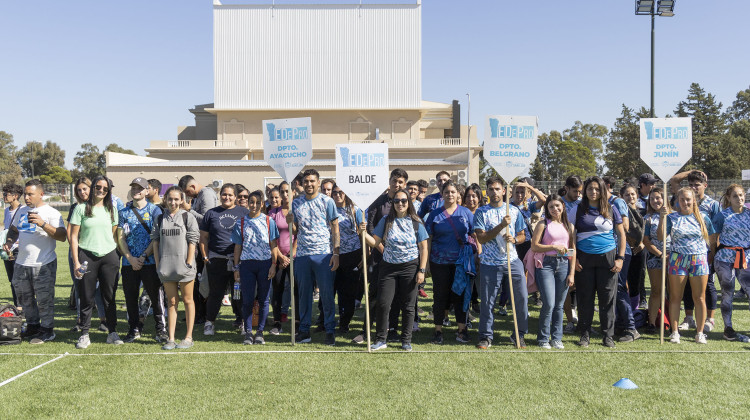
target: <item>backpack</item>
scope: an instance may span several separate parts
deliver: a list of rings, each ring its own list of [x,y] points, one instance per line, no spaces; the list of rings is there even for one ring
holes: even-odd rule
[[[0,345],[20,344],[23,325],[25,320],[22,312],[15,306],[11,304],[0,304]]]

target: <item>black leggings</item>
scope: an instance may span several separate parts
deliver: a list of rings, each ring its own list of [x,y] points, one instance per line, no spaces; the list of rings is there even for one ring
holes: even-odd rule
[[[442,325],[445,315],[445,311],[452,302],[457,323],[467,323],[467,314],[463,310],[463,297],[453,292],[452,289],[456,268],[456,264],[439,264],[430,262],[433,284],[433,294],[434,300],[433,305],[434,325]]]
[[[401,295],[402,326],[401,343],[411,343],[417,289],[416,276],[419,258],[408,262],[399,264],[391,264],[384,261],[380,261],[378,284],[377,313],[377,331],[376,340],[385,342],[388,334],[389,320],[393,299],[396,294]]]
[[[121,270],[122,276],[122,286],[125,297],[130,332],[137,330],[142,331],[143,326],[140,321],[139,304],[140,285],[142,283],[152,303],[153,314],[155,322],[155,330],[157,333],[165,330],[165,312],[164,293],[162,289],[162,284],[158,276],[155,265],[144,265],[138,272],[128,265],[124,265]]]
[[[274,322],[281,322],[282,318],[282,311],[283,297],[286,286],[286,284],[289,280],[290,267],[288,264],[286,268],[281,268],[279,263],[276,267],[276,273],[272,281],[272,291],[271,304],[273,311],[273,316]],[[296,299],[294,304],[297,304]]]
[[[338,300],[340,311],[339,325],[347,328],[354,314],[354,305],[358,290],[361,289],[361,271],[357,269],[362,260],[362,250],[360,249],[340,255],[339,264],[335,277],[335,289],[338,294]]]
[[[232,286],[234,282],[234,276],[233,272],[228,270],[227,262],[228,258],[211,258],[207,268],[209,285],[209,294],[206,304],[206,319],[214,324],[221,308],[222,301],[228,287]],[[242,315],[241,308],[241,300],[236,300],[232,299],[232,309],[236,319],[241,319]]]
[[[88,262],[88,268],[82,279],[77,282],[78,291],[81,309],[80,320],[83,334],[88,334],[90,327],[92,311],[95,303],[95,294],[97,282],[101,293],[104,306],[106,325],[110,332],[116,332],[116,314],[115,293],[119,276],[120,260],[115,250],[113,250],[104,256],[98,257],[83,248],[79,248],[79,263]]]

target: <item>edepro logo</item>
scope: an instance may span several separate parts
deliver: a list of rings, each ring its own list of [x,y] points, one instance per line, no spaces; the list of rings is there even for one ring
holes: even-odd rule
[[[266,128],[269,135],[269,141],[274,141],[304,140],[309,138],[308,127],[304,126],[298,127],[292,127],[277,129],[275,123],[266,123]]]
[[[491,138],[517,139],[524,140],[529,140],[534,139],[534,126],[510,125],[501,125],[499,120],[495,118],[489,118],[490,129],[491,133],[490,134]]]
[[[349,148],[345,147],[340,147],[343,167],[381,167],[385,165],[385,155],[382,153],[350,153]]]
[[[689,128],[684,126],[672,127],[655,127],[652,121],[644,121],[644,126],[646,133],[646,140],[687,140],[689,135]]]

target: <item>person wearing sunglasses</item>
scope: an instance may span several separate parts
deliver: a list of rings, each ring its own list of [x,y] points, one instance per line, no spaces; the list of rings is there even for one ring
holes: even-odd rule
[[[120,261],[116,251],[115,233],[118,222],[118,213],[113,204],[110,181],[106,177],[98,176],[92,182],[94,188],[86,203],[76,207],[70,221],[71,230],[70,243],[76,276],[80,279],[78,283],[78,292],[81,302],[81,335],[76,345],[77,349],[86,349],[90,344],[89,331],[96,287],[98,281],[104,305],[106,325],[109,332],[106,343],[118,345],[123,343],[116,331],[116,308],[115,299]],[[84,263],[88,263],[86,271],[80,269]]]
[[[424,282],[428,250],[428,234],[421,220],[417,215],[408,193],[401,188],[394,194],[388,215],[380,219],[373,230],[373,235],[365,234],[367,244],[373,248],[383,245],[383,256],[378,273],[377,285],[376,338],[371,350],[386,349],[391,305],[397,292],[400,296],[400,309],[403,313],[402,323],[401,348],[406,351],[412,351],[411,343],[417,290],[417,285]],[[361,222],[359,231],[366,231],[367,225]]]
[[[349,324],[354,314],[356,295],[360,284],[361,272],[358,268],[362,260],[361,241],[357,231],[357,226],[364,221],[364,214],[341,189],[335,182],[332,188],[332,195],[339,217],[340,245],[340,261],[335,280],[335,289],[338,295],[339,309],[339,333],[345,333],[349,331]]]
[[[236,202],[235,201],[236,206],[243,208],[249,209],[249,200],[250,192],[244,185],[240,184],[234,184],[237,191]]]

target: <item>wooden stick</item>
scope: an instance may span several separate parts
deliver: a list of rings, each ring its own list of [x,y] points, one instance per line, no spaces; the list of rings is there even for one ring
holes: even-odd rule
[[[365,306],[365,313],[366,317],[365,321],[365,325],[367,341],[367,351],[371,353],[371,335],[369,303],[369,298],[368,275],[366,259],[367,259],[367,250],[365,237],[366,233],[364,230],[361,235],[362,239],[363,266],[362,264],[363,269]]]
[[[294,218],[294,214],[292,213],[292,225],[289,226],[289,230],[290,260],[290,278],[291,316],[290,320],[291,328],[290,326],[291,336],[291,343],[294,347],[296,344],[296,336],[295,338],[296,330],[295,298],[295,294],[294,265],[294,254],[293,250],[294,240],[293,230]],[[290,208],[289,212],[293,212]]]
[[[520,350],[520,340],[517,321],[515,302],[514,297],[513,282],[511,272],[511,264],[509,252],[510,241],[506,239],[506,258],[508,266],[508,271],[510,295],[512,310],[514,328],[516,348]],[[510,215],[510,193],[511,183],[509,182],[506,189],[506,215]],[[506,232],[510,232],[510,226],[506,227]]]
[[[666,262],[666,244],[667,240],[666,223],[666,217],[660,219],[660,226],[664,231],[664,239],[662,243],[662,268],[661,291],[661,303],[660,332],[660,344],[664,344],[664,335],[665,299],[666,277],[666,271],[667,267]],[[663,206],[667,205],[666,181],[663,181]]]

